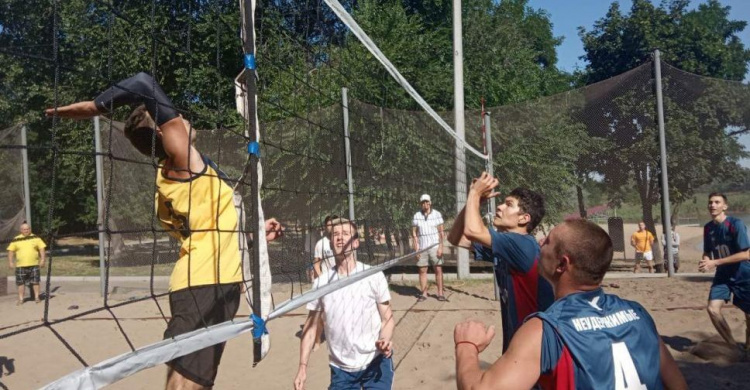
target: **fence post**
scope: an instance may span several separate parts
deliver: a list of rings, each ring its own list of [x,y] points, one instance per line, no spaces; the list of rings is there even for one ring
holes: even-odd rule
[[[24,203],[26,223],[31,224],[31,214],[30,195],[29,172],[28,150],[27,135],[27,129],[24,124],[21,129],[21,141],[23,146],[22,151],[23,175],[24,197]]]
[[[102,149],[100,131],[100,117],[96,115],[93,119],[94,131],[95,153],[96,175],[97,205],[98,216],[97,223],[99,250],[100,280],[100,292],[103,298],[107,292],[105,289],[106,268],[105,259],[105,227],[106,225],[104,211],[103,180],[103,164]]]
[[[660,52],[658,49],[654,51],[654,57],[656,92],[657,113],[659,133],[660,154],[661,166],[662,198],[663,212],[662,211],[663,236],[665,251],[667,255],[668,271],[668,276],[671,277],[674,273],[674,256],[671,243],[671,208],[669,196],[669,191],[667,165],[667,160],[664,118],[662,90],[661,67]],[[654,259],[655,262],[660,260]]]
[[[343,87],[342,90],[342,102],[343,118],[344,140],[345,145],[346,167],[347,183],[348,187],[349,217],[349,221],[355,221],[354,200],[354,187],[352,170],[351,151],[350,145],[349,122],[348,101],[347,88]]]
[[[485,135],[485,150],[488,157],[486,165],[487,173],[494,178],[494,173],[493,160],[491,128],[490,119],[490,112],[485,112],[483,116],[483,128]],[[492,223],[494,218],[493,217],[496,208],[495,197],[489,199],[488,208],[489,229],[494,229]],[[494,284],[495,300],[500,300],[500,293],[495,270],[497,266],[497,260],[493,257],[493,278]]]

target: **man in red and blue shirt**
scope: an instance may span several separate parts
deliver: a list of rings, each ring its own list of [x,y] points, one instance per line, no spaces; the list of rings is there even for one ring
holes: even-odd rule
[[[477,260],[494,262],[494,270],[500,292],[503,335],[503,351],[507,350],[512,336],[521,325],[525,317],[538,311],[543,311],[553,303],[554,297],[550,284],[540,276],[538,271],[539,245],[531,233],[541,221],[545,214],[543,197],[536,192],[523,188],[515,188],[496,209],[492,224],[495,229],[488,229],[483,223],[479,210],[481,201],[500,194],[493,192],[498,180],[485,173],[474,182],[468,196],[466,206],[456,219],[448,239],[452,244],[473,250]]]

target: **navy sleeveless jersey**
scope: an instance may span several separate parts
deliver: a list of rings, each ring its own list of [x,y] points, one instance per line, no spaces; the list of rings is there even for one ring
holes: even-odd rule
[[[704,252],[714,259],[723,258],[741,251],[750,248],[746,226],[740,219],[728,215],[723,222],[719,223],[712,221],[708,222],[704,227]],[[742,262],[718,266],[714,279],[716,281],[727,282],[731,279],[743,280],[750,277],[750,263],[744,261]]]
[[[540,250],[538,243],[532,236],[515,233],[498,232],[490,230],[492,241],[492,248],[486,248],[479,244],[473,244],[476,260],[493,261],[495,273],[501,296],[501,307],[503,338],[503,353],[507,350],[513,335],[523,322],[524,318],[533,313],[544,310],[550,306],[554,300],[554,296],[551,286],[538,272],[538,261]]]
[[[663,389],[660,373],[660,356],[659,337],[652,318],[640,304],[607,294],[601,288],[593,291],[571,294],[559,300],[544,312],[536,313],[531,317],[539,317],[543,322],[540,386],[544,389],[638,389]]]

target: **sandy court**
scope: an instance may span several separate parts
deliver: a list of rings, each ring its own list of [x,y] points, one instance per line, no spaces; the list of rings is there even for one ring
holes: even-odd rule
[[[408,285],[390,285],[396,322],[395,347],[396,378],[394,389],[438,389],[455,388],[455,375],[452,332],[455,323],[466,318],[476,318],[500,326],[498,303],[492,300],[493,288],[489,281],[454,282],[448,285],[449,302],[443,303],[430,299],[417,305],[413,296],[417,289]],[[616,284],[619,288],[607,287],[608,291],[639,301],[651,312],[664,339],[677,359],[692,388],[712,388],[735,389],[747,388],[750,381],[750,363],[731,363],[732,356],[720,344],[712,341],[717,337],[703,307],[711,280],[700,277],[665,279],[607,279],[605,285]],[[273,346],[270,355],[254,369],[251,364],[252,346],[250,335],[242,336],[228,343],[216,383],[216,389],[291,389],[298,362],[299,334],[306,312],[300,309],[268,324]],[[82,366],[49,329],[43,328],[0,340],[1,389],[23,389],[36,388]],[[52,327],[79,353],[85,363],[92,364],[126,351],[130,348],[118,330],[118,323],[105,311]],[[166,326],[153,299],[113,309],[134,346],[141,346],[160,339]],[[50,301],[52,319],[102,305],[96,286],[70,283],[56,289]],[[44,307],[30,302],[16,308],[13,296],[0,297],[2,333],[28,326],[41,317]],[[132,376],[110,387],[114,389],[157,389],[163,386],[166,368],[161,365]],[[325,345],[311,357],[307,384],[309,389],[327,388],[330,373],[327,363],[327,351]],[[730,305],[725,313],[738,341],[744,341],[744,314]],[[482,364],[489,364],[500,356],[500,334],[481,356]],[[111,300],[112,305],[128,300],[142,292],[122,288]],[[158,300],[167,311],[166,297]],[[691,350],[703,355],[704,359],[694,355]],[[241,308],[241,314],[247,314],[247,308]],[[9,327],[29,322],[21,327]]]

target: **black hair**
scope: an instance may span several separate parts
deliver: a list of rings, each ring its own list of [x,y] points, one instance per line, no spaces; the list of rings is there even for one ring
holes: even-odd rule
[[[527,233],[531,233],[539,224],[542,220],[546,213],[543,196],[539,193],[525,188],[519,187],[512,190],[509,195],[510,196],[517,199],[521,212],[529,214],[530,220],[526,225]]]
[[[125,136],[138,151],[144,155],[150,157],[152,156],[152,145],[153,147],[153,154],[158,160],[166,159],[168,156],[164,148],[161,138],[155,135],[156,125],[144,104],[136,107],[126,120],[123,131]]]

